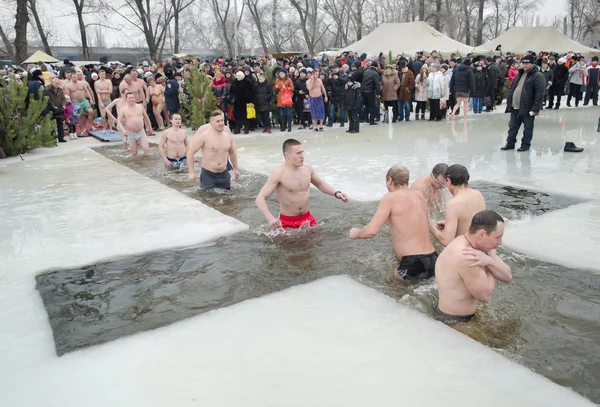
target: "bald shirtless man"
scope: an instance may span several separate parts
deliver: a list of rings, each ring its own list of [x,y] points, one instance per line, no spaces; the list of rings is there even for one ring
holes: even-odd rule
[[[284,164],[274,169],[270,174],[265,184],[256,198],[256,205],[260,212],[264,215],[272,229],[283,228],[297,228],[317,225],[317,221],[309,211],[310,195],[310,183],[322,192],[332,196],[346,203],[349,199],[343,192],[337,191],[330,185],[319,177],[310,165],[304,164],[304,151],[301,143],[294,139],[288,139],[283,144],[283,154],[285,158]],[[266,202],[273,192],[276,193],[280,206],[280,214],[279,219],[274,217],[271,213]]]
[[[126,93],[126,103],[122,108],[118,120],[118,128],[127,139],[132,156],[137,156],[138,143],[146,156],[149,152],[149,144],[146,135],[151,133],[151,124],[149,118],[146,113],[146,110],[135,102],[135,95],[131,92]],[[144,131],[144,124],[146,127],[146,131]]]
[[[122,80],[119,85],[119,91],[121,95],[122,95],[125,89],[130,89],[128,90],[132,91],[133,83],[131,78],[131,74],[127,73],[125,73]]]
[[[423,176],[414,181],[410,188],[412,190],[420,191],[424,196],[426,200],[428,208],[433,211],[438,211],[442,209],[444,201],[444,198],[442,192],[446,187],[446,182],[445,173],[448,168],[448,165],[443,163],[438,163],[432,169],[431,173]]]
[[[98,107],[99,107],[102,126],[102,133],[105,133],[107,128],[107,120],[106,107],[111,103],[112,83],[110,79],[106,79],[106,71],[102,67],[99,71],[99,79],[94,83],[94,87],[96,91],[98,98]]]
[[[445,174],[447,187],[453,196],[451,200],[447,202],[445,207],[446,219],[437,223],[430,222],[430,231],[438,242],[446,247],[456,236],[465,234],[468,230],[472,219],[475,214],[485,209],[486,205],[483,195],[477,190],[468,187],[468,183],[470,176],[468,170],[463,166],[459,164],[454,164],[448,168]]]
[[[375,214],[369,224],[362,229],[352,228],[350,232],[350,239],[368,239],[373,237],[378,233],[385,223],[389,224],[394,250],[399,261],[397,269],[393,276],[408,280],[417,280],[426,279],[434,276],[437,254],[430,239],[428,227],[429,223],[426,200],[422,193],[408,188],[409,171],[405,166],[395,165],[389,169],[386,175],[386,185],[389,192],[383,197]]]
[[[210,126],[199,128],[191,141],[187,150],[187,159],[188,163],[194,163],[194,154],[201,149],[202,153],[202,166],[200,174],[200,188],[207,190],[215,188],[230,190],[230,183],[231,175],[227,168],[228,160],[229,155],[233,168],[233,175],[235,180],[240,177],[236,151],[233,136],[229,130],[224,124],[224,113],[220,110],[215,110],[210,116]],[[190,180],[196,182],[196,177],[193,165],[188,165]]]
[[[64,92],[65,96],[69,95],[75,105],[79,106],[81,113],[79,125],[80,132],[83,136],[87,136],[87,132],[91,129],[91,120],[93,120],[93,111],[92,107],[94,104],[94,98],[88,83],[80,79],[80,71],[72,76],[71,82],[65,85]]]
[[[163,159],[166,168],[171,169],[187,169],[187,160],[186,153],[188,145],[187,140],[187,133],[181,127],[181,116],[178,114],[174,114],[171,120],[172,127],[169,128],[162,133],[158,146],[160,154]],[[167,148],[166,154],[164,150],[164,144]]]
[[[512,281],[512,275],[510,267],[501,260],[496,253],[496,248],[501,245],[504,231],[504,219],[494,211],[484,210],[474,216],[467,232],[455,238],[444,250],[439,257],[436,265],[435,272],[439,301],[434,307],[435,312],[450,322],[469,322],[474,316],[480,302],[486,302],[491,298],[495,285],[495,279],[508,284]]]

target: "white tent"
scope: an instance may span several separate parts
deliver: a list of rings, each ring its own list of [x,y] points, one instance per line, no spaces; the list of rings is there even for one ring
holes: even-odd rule
[[[469,53],[480,54],[490,54],[489,48],[482,47],[474,47],[458,42],[439,32],[425,22],[409,22],[407,23],[384,23],[380,25],[372,32],[358,41],[345,47],[343,50],[369,54],[375,56],[382,52],[387,56],[390,50],[394,57],[398,54],[402,54],[406,56],[411,56],[420,51],[424,51],[428,53],[434,50],[438,51],[443,57],[449,57],[451,53],[455,53],[459,56],[465,56]]]
[[[597,54],[598,50],[589,47],[581,44],[571,39],[565,35],[555,26],[547,27],[516,27],[509,30],[502,34],[498,37],[482,45],[482,47],[494,50],[500,45],[503,53],[509,52],[519,55],[524,54],[528,51],[541,52],[539,51],[551,52],[555,52],[564,54],[570,51],[583,54]]]

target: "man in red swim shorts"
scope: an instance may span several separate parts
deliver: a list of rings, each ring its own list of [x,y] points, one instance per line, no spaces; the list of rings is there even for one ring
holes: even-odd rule
[[[294,139],[288,139],[283,144],[283,152],[286,162],[272,171],[256,199],[256,206],[268,221],[271,228],[297,228],[305,226],[314,226],[318,223],[309,211],[310,187],[311,183],[322,192],[341,200],[347,202],[347,197],[342,191],[337,191],[317,175],[311,166],[304,164],[304,151],[301,143]],[[275,190],[280,206],[280,215],[279,219],[272,215],[267,205],[266,201]]]

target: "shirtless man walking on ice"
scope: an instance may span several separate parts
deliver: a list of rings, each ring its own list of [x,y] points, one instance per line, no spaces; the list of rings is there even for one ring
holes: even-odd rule
[[[171,169],[187,169],[187,160],[186,153],[188,145],[187,140],[187,135],[185,130],[181,129],[181,116],[178,114],[174,114],[171,120],[172,126],[163,132],[158,145],[160,154],[163,159],[166,168]],[[164,151],[164,144],[167,148],[167,152]]]
[[[504,219],[494,211],[484,210],[474,216],[467,232],[455,238],[444,250],[440,255],[436,265],[435,274],[439,297],[439,301],[434,307],[435,312],[449,321],[458,322],[469,322],[474,316],[480,302],[487,302],[492,295],[495,285],[495,279],[508,284],[512,281],[511,269],[496,255],[496,248],[501,245],[504,231]]]
[[[149,153],[149,143],[146,134],[151,134],[151,124],[145,109],[141,106],[135,103],[135,96],[132,92],[126,93],[126,105],[122,107],[118,120],[118,128],[127,139],[132,156],[137,156],[138,144],[142,149],[145,155]],[[146,127],[146,131],[144,131],[144,124]]]
[[[444,201],[444,198],[442,192],[446,187],[446,182],[445,173],[448,168],[448,164],[440,163],[434,166],[431,173],[423,176],[414,181],[410,188],[412,190],[420,191],[424,196],[426,200],[428,208],[433,211],[438,211],[442,209]]]
[[[395,276],[407,280],[418,280],[430,278],[434,275],[437,254],[431,242],[428,228],[429,222],[426,201],[422,193],[408,188],[409,170],[403,166],[395,165],[389,169],[386,175],[386,185],[389,192],[382,199],[377,210],[370,223],[362,229],[352,228],[350,232],[350,239],[368,239],[373,237],[378,233],[385,223],[389,224],[394,250],[399,261]]]
[[[202,166],[200,174],[200,188],[207,190],[214,188],[218,188],[230,190],[230,183],[231,175],[227,168],[228,160],[229,155],[233,168],[233,173],[234,179],[238,179],[240,175],[234,138],[230,131],[225,131],[224,118],[224,113],[220,110],[215,110],[210,116],[210,127],[201,126],[192,139],[187,151],[187,159],[188,163],[194,163],[194,154],[201,149],[202,153]],[[196,182],[196,177],[193,164],[188,165],[189,173],[189,180]]]
[[[336,190],[317,175],[311,166],[304,164],[304,151],[301,143],[294,139],[288,139],[283,144],[283,154],[286,162],[273,170],[256,198],[256,205],[260,212],[264,215],[272,229],[283,228],[298,228],[304,226],[314,226],[318,223],[309,211],[310,195],[310,183],[322,192],[337,198],[344,202],[349,200],[343,192]],[[275,191],[280,205],[280,214],[279,219],[274,217],[268,208],[266,200],[271,196]]]
[[[64,92],[65,96],[70,96],[75,105],[79,106],[81,113],[79,127],[81,135],[87,136],[87,132],[91,129],[91,120],[93,120],[93,111],[92,107],[94,103],[94,98],[90,88],[87,82],[80,80],[79,72],[72,75],[71,82],[65,85]]]
[[[485,209],[486,205],[483,195],[477,190],[468,187],[468,183],[470,176],[468,170],[463,166],[459,164],[453,164],[445,173],[446,181],[449,191],[454,197],[446,203],[446,220],[435,223],[430,221],[430,231],[439,243],[446,246],[457,236],[464,234],[468,231],[472,219],[475,214]]]
[[[112,83],[109,79],[106,79],[106,71],[103,69],[99,69],[99,79],[94,83],[94,87],[96,91],[98,98],[98,106],[100,111],[100,115],[103,129],[101,133],[106,133],[107,123],[107,117],[105,109],[111,103]]]

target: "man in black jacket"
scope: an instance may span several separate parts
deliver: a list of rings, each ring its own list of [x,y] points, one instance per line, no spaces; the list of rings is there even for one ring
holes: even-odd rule
[[[544,76],[536,65],[533,57],[525,56],[521,61],[523,67],[513,81],[508,95],[506,112],[511,114],[508,135],[506,145],[501,148],[501,150],[514,150],[517,139],[517,134],[522,123],[524,126],[523,137],[518,151],[528,151],[533,137],[534,119],[541,109],[544,97],[546,84]]]
[[[361,84],[361,88],[363,99],[365,106],[365,123],[368,119],[370,125],[376,125],[375,119],[378,115],[379,107],[380,103],[378,97],[381,92],[381,87],[379,74],[376,68],[372,65],[372,61],[367,61],[367,68],[364,72]]]

